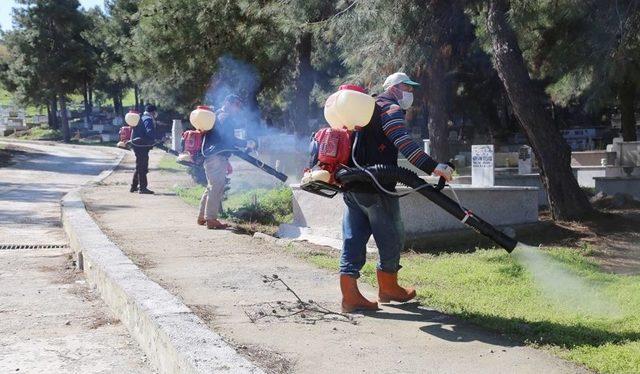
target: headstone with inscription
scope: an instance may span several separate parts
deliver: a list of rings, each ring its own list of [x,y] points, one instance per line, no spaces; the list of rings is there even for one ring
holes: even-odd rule
[[[472,185],[479,187],[487,187],[494,186],[494,145],[472,145],[471,152],[472,176]]]
[[[531,147],[524,145],[519,149],[518,154],[518,174],[522,175],[525,174],[532,174],[532,151]]]

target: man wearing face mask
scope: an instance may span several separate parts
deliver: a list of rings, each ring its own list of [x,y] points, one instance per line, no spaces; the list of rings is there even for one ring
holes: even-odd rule
[[[392,301],[405,302],[414,298],[417,294],[413,288],[404,288],[398,285],[397,273],[400,268],[400,253],[404,246],[404,229],[401,217],[398,197],[378,191],[372,184],[355,184],[343,195],[346,206],[343,218],[343,247],[340,263],[340,283],[342,294],[342,308],[345,313],[357,310],[375,310],[378,306],[376,302],[369,301],[359,292],[356,281],[366,260],[366,244],[372,234],[379,250],[379,261],[377,265],[377,276],[379,288],[379,302],[386,303]],[[369,166],[379,164],[397,166],[398,150],[402,153],[412,164],[426,173],[443,177],[449,182],[452,177],[452,170],[447,164],[439,164],[423,151],[421,146],[411,138],[405,122],[405,110],[411,106],[413,101],[413,88],[419,86],[404,73],[398,72],[389,76],[385,81],[383,87],[385,91],[376,98],[376,107],[371,122],[360,131],[358,141],[355,145],[354,156],[360,166]],[[395,191],[395,185],[382,185],[387,191]]]
[[[142,122],[133,128],[132,137],[132,142],[133,148],[136,158],[136,168],[134,172],[132,183],[130,188],[130,192],[138,192],[141,194],[153,194],[155,193],[147,188],[148,184],[147,178],[149,159],[149,153],[155,142],[155,120],[157,117],[157,109],[154,105],[148,104],[140,120]]]

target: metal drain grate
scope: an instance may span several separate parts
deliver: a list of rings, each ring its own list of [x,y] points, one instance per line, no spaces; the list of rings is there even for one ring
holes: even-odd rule
[[[68,248],[68,244],[0,244],[0,250],[27,250],[48,249],[63,249]]]

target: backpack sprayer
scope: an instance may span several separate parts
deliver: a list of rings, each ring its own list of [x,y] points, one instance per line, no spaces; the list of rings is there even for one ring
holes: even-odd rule
[[[171,154],[178,155],[178,153],[159,142],[151,144],[144,144],[140,138],[131,138],[133,133],[133,128],[139,124],[140,120],[140,112],[131,109],[125,116],[125,121],[126,125],[119,130],[119,140],[117,144],[118,148],[129,150],[131,146],[143,148],[151,148],[155,147]]]
[[[177,162],[186,166],[192,167],[197,164],[200,156],[205,156],[205,132],[212,130],[215,124],[216,118],[216,114],[207,106],[198,106],[190,115],[190,121],[196,130],[188,130],[183,133],[184,149],[182,153],[178,154],[173,151],[170,152],[178,155]],[[228,149],[220,149],[206,155],[207,156],[223,153],[231,154],[238,157],[280,180],[285,183],[288,178],[285,174],[279,172],[262,161],[250,155],[246,151],[236,147]]]
[[[311,148],[312,157],[310,168],[305,170],[301,185],[302,190],[332,199],[338,193],[348,191],[351,183],[370,183],[375,185],[380,192],[399,197],[418,192],[465,224],[493,241],[511,253],[518,243],[513,239],[491,225],[460,204],[453,188],[449,185],[457,201],[453,200],[441,192],[446,185],[445,179],[441,177],[437,185],[433,186],[408,169],[391,165],[378,165],[362,167],[355,158],[355,151],[361,134],[360,129],[369,123],[374,113],[375,99],[366,93],[359,86],[345,85],[327,99],[324,110],[325,117],[331,128],[320,129],[313,137]],[[401,183],[410,188],[410,192],[402,193],[386,190],[383,185]],[[350,159],[356,167],[348,167]],[[351,142],[352,133],[354,139],[352,147]]]
[[[216,118],[215,113],[207,106],[198,106],[190,115],[190,121],[196,129],[183,132],[184,150],[181,154],[167,147],[160,142],[149,144],[143,144],[140,138],[131,139],[133,128],[139,124],[140,120],[140,113],[131,109],[125,116],[125,121],[128,126],[123,126],[120,130],[119,135],[120,137],[116,147],[129,150],[131,144],[135,147],[158,148],[166,152],[177,156],[177,162],[183,165],[191,167],[197,164],[197,159],[200,154],[204,155],[204,133],[211,130],[214,127]],[[236,156],[253,165],[283,182],[289,178],[284,174],[279,172],[270,166],[239,148],[217,150],[214,154],[225,152]]]

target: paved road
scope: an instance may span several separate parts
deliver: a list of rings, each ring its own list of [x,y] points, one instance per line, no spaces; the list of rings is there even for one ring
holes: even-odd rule
[[[87,182],[106,170],[111,169],[120,156],[118,150],[96,147],[57,145],[53,143],[16,143],[24,152],[14,158],[14,164],[7,167],[0,167],[0,286],[0,372],[41,373],[148,373],[153,371],[147,365],[145,356],[120,323],[111,316],[110,312],[91,288],[87,286],[82,275],[75,270],[60,219],[60,199],[66,192]],[[28,245],[59,246],[52,249],[5,249],[15,244]],[[11,144],[0,139],[0,145]]]

